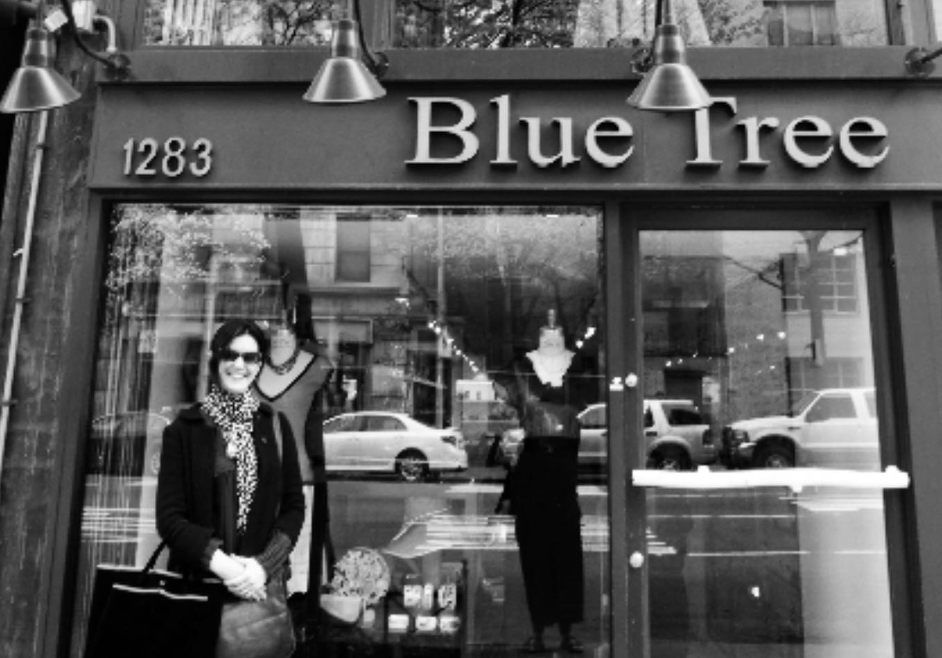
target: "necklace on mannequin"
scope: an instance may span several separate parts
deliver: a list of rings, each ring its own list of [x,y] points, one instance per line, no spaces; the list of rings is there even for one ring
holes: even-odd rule
[[[266,365],[274,372],[279,375],[283,375],[291,371],[295,365],[300,354],[300,345],[296,345],[292,355],[285,361],[277,365],[273,363],[270,356],[266,360]]]

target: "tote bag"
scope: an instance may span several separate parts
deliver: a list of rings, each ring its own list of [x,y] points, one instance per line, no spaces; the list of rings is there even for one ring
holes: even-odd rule
[[[218,635],[223,604],[227,596],[227,589],[220,581],[185,578],[179,574],[153,569],[154,565],[165,544],[161,543],[142,570],[112,565],[99,565],[96,570],[89,621],[85,658],[206,658],[214,655]]]

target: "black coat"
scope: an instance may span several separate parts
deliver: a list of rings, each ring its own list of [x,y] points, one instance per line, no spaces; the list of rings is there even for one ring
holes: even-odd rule
[[[185,571],[198,571],[210,542],[214,537],[221,539],[215,507],[214,476],[218,429],[201,410],[200,404],[179,412],[178,418],[164,430],[156,506],[157,531],[170,547],[170,568]],[[296,445],[287,419],[281,416],[282,454],[280,461],[274,430],[274,412],[263,402],[254,417],[253,428],[254,444],[258,460],[258,483],[244,534],[240,537],[239,554],[250,557],[260,554],[276,531],[283,533],[295,544],[301,529],[304,517],[304,500]]]

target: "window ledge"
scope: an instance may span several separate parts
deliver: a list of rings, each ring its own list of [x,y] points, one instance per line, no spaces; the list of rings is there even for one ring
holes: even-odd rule
[[[383,83],[393,86],[447,81],[451,83],[571,82],[583,85],[624,80],[627,90],[639,79],[630,69],[630,51],[626,49],[431,50],[387,50],[390,66]],[[688,49],[688,61],[703,81],[753,81],[761,85],[786,80],[896,80],[909,84],[920,82],[905,73],[904,60],[910,46],[890,46],[875,48],[692,48]],[[130,81],[106,83],[112,85],[187,83],[252,84],[309,83],[329,52],[327,48],[165,47],[147,47],[129,52],[132,65]],[[938,67],[928,80],[942,80],[942,67]]]
[[[806,487],[833,487],[863,489],[907,489],[910,484],[910,475],[894,466],[887,466],[883,472],[856,471],[840,469],[814,468],[766,469],[738,471],[712,471],[707,467],[700,467],[697,471],[689,472],[637,469],[632,472],[633,485],[639,487],[678,489],[747,489],[763,487],[787,487],[797,493]]]

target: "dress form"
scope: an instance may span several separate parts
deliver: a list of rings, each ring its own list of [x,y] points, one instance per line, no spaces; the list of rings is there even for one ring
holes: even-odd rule
[[[565,642],[573,643],[570,633],[573,625],[583,620],[584,579],[579,507],[577,487],[579,431],[577,387],[571,372],[574,353],[566,349],[561,328],[555,325],[555,312],[549,311],[547,325],[541,326],[538,347],[514,363],[514,381],[508,383],[509,402],[517,408],[525,437],[519,458],[507,477],[501,499],[509,501],[510,511],[515,517],[515,528],[529,615],[534,635],[528,643],[534,651],[543,647],[543,632],[547,627],[556,625]]]
[[[291,424],[298,446],[298,454],[308,456],[299,459],[306,503],[310,511],[291,557],[292,576],[288,584],[289,592],[317,591],[323,572],[323,556],[327,539],[328,517],[327,488],[323,436],[323,390],[333,368],[330,359],[319,351],[316,345],[301,342],[289,326],[278,326],[270,333],[271,345],[269,356],[256,381],[256,390],[260,398],[285,415]]]
[[[562,386],[562,379],[570,367],[574,353],[565,348],[563,333],[560,328],[555,326],[555,311],[551,310],[548,313],[548,324],[541,328],[540,332],[538,348],[526,354],[530,361],[537,376],[543,384],[558,387]]]

